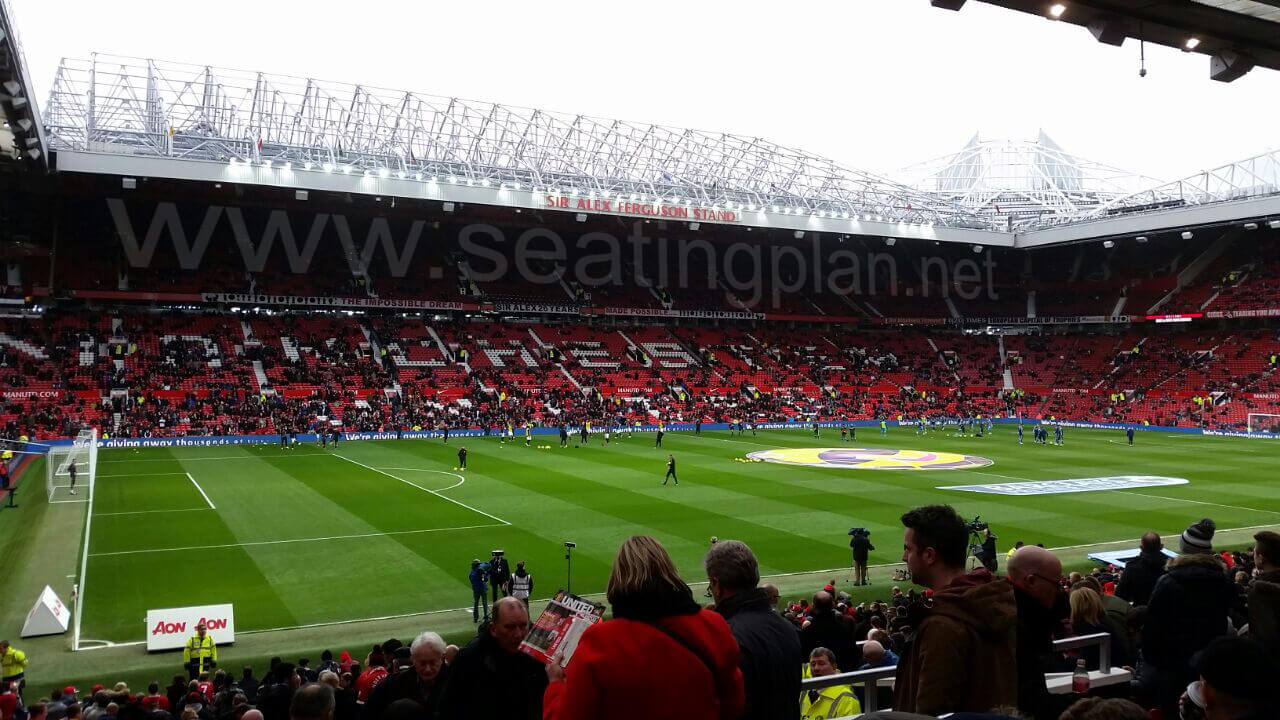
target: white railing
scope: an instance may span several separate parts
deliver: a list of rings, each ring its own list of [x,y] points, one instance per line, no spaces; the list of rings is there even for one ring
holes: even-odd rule
[[[878,689],[882,681],[894,679],[896,672],[896,665],[837,674],[823,677],[807,678],[802,681],[802,691],[817,690],[835,686],[850,686],[850,691],[838,697],[857,696],[853,688],[861,688],[862,713],[872,713],[878,711]],[[1091,672],[1091,685],[1114,684],[1110,682],[1101,683],[1095,682],[1095,675],[1113,676],[1109,679],[1128,679],[1128,672],[1112,672],[1111,662],[1112,637],[1107,633],[1098,633],[1055,640],[1052,647],[1057,652],[1099,646],[1099,670]],[[1070,673],[1050,673],[1045,675],[1047,681],[1059,678],[1064,675],[1069,679]],[[833,710],[838,703],[838,699],[832,703]]]

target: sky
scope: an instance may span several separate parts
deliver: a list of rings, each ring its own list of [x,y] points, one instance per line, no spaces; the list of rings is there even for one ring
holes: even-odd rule
[[[1147,47],[1148,77],[1139,78],[1137,41],[1116,48],[1098,43],[1082,28],[970,1],[960,13],[934,9],[927,0],[858,0],[780,3],[648,0],[642,3],[434,2],[237,0],[203,3],[139,0],[10,0],[42,108],[61,57],[85,57],[96,52],[334,80],[476,100],[760,137],[829,157],[849,167],[884,173],[959,150],[976,131],[986,138],[1035,139],[1041,128],[1072,154],[1168,181],[1280,147],[1280,72],[1259,68],[1229,85],[1208,79],[1209,57],[1157,46]]]

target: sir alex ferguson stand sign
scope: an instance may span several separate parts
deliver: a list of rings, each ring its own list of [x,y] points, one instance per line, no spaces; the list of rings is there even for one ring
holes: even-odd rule
[[[234,643],[234,625],[233,606],[229,604],[217,605],[148,610],[146,621],[147,629],[147,650],[152,651],[182,648],[190,637],[196,634],[196,628],[201,622],[205,623],[207,631],[218,645]]]

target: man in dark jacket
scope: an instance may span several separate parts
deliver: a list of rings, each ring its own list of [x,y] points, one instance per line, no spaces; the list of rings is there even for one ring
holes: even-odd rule
[[[757,559],[747,545],[735,540],[721,540],[709,548],[704,564],[716,610],[727,622],[739,646],[745,693],[744,720],[796,720],[800,717],[801,667],[805,661],[796,631],[790,623],[775,612],[766,591],[758,588],[759,572]]]
[[[853,624],[850,619],[835,612],[834,596],[825,590],[814,593],[809,625],[800,631],[800,645],[806,659],[816,647],[826,647],[835,654],[837,665],[842,668],[858,668],[862,663],[861,652],[855,641]]]
[[[1147,532],[1142,536],[1139,557],[1127,561],[1115,594],[1135,605],[1147,605],[1152,591],[1157,581],[1165,573],[1165,566],[1169,558],[1163,552],[1162,540],[1156,532]]]
[[[915,583],[933,590],[932,607],[921,606],[917,617],[911,617],[917,633],[899,661],[895,683],[894,710],[932,715],[963,711],[984,712],[998,706],[1012,706],[1017,703],[1016,668],[1017,611],[1013,588],[1007,580],[994,578],[984,567],[966,575],[965,568],[969,535],[963,519],[948,504],[919,507],[903,515],[904,535],[904,559]]]
[[[1266,647],[1273,657],[1280,659],[1280,534],[1273,531],[1262,531],[1255,535],[1254,559],[1258,574],[1254,577],[1248,592],[1249,630],[1252,637]]]
[[[424,632],[415,639],[411,646],[411,662],[410,666],[387,678],[374,690],[362,713],[363,720],[381,720],[387,707],[398,700],[407,699],[417,703],[424,709],[421,718],[436,718],[440,716],[441,702],[448,686],[452,667],[444,664],[445,643],[437,633]]]
[[[1052,665],[1053,659],[1062,656],[1053,652],[1052,645],[1055,630],[1061,629],[1061,620],[1069,614],[1068,596],[1061,591],[1058,581],[1062,573],[1061,561],[1046,549],[1031,546],[1020,549],[1007,563],[1008,580],[1013,584],[1017,611],[1017,689],[1019,710],[1036,720],[1057,720],[1066,705],[1048,693],[1044,673],[1071,669]]]
[[[1152,592],[1142,633],[1142,648],[1144,664],[1139,673],[1139,686],[1151,701],[1163,709],[1165,717],[1178,717],[1177,701],[1182,691],[1196,677],[1191,665],[1191,657],[1214,639],[1229,633],[1228,614],[1235,601],[1236,592],[1225,574],[1225,567],[1218,556],[1208,551],[1181,555],[1170,559],[1166,573],[1160,578]]]
[[[548,681],[544,665],[518,649],[529,630],[529,614],[522,601],[512,596],[498,600],[493,606],[491,621],[481,626],[476,638],[460,651],[452,666],[452,677],[442,702],[442,718],[464,720],[539,720],[542,716],[542,698]]]

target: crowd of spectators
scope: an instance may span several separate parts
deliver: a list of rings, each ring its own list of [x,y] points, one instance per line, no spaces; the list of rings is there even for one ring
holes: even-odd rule
[[[17,702],[15,682],[0,695],[2,720],[407,720],[411,718],[579,719],[594,718],[812,719],[858,715],[869,703],[862,685],[839,677],[822,687],[802,689],[803,677],[822,679],[851,671],[889,669],[894,687],[877,686],[876,704],[899,713],[882,717],[931,718],[954,712],[969,718],[1032,720],[1142,720],[1146,719],[1271,720],[1280,716],[1280,563],[1280,533],[1261,531],[1248,551],[1214,552],[1215,523],[1206,518],[1192,524],[1178,538],[1179,553],[1167,553],[1158,534],[1143,536],[1139,555],[1125,564],[1066,574],[1057,555],[1025,542],[1008,553],[1003,577],[983,566],[966,569],[969,531],[951,506],[918,507],[902,515],[905,570],[884,600],[856,603],[832,581],[811,596],[781,603],[777,586],[762,583],[755,553],[740,541],[713,539],[704,562],[710,607],[701,607],[660,543],[644,535],[627,539],[617,553],[605,592],[612,616],[583,634],[566,667],[555,659],[546,667],[518,649],[531,624],[524,601],[503,597],[473,639],[460,648],[427,631],[406,645],[393,638],[359,654],[323,652],[319,664],[273,659],[260,679],[249,666],[238,676],[220,670],[135,692],[122,683],[81,694],[72,686],[54,692],[44,701]],[[1047,674],[1071,671],[1079,661],[1089,670],[1127,672],[1133,681],[1066,695],[1050,693]],[[1101,667],[1098,647],[1056,651],[1054,639],[1100,633],[1110,635],[1110,667]]]

